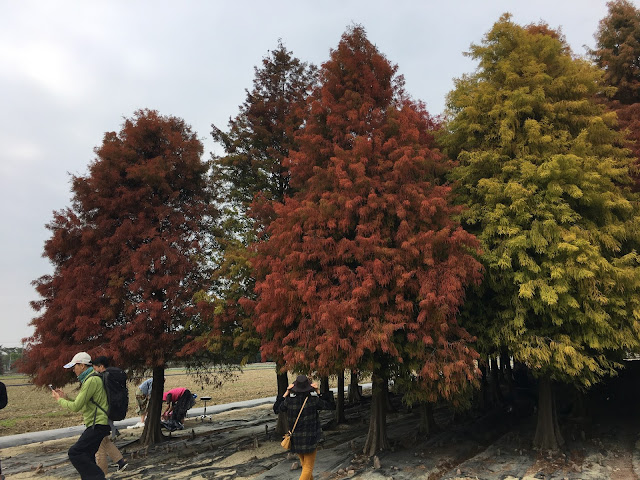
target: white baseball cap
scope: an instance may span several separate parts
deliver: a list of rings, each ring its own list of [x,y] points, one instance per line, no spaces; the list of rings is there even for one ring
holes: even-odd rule
[[[74,356],[70,362],[65,365],[64,364],[64,368],[71,368],[75,366],[76,364],[80,364],[91,365],[91,358],[89,354],[85,352],[80,352],[75,355]]]

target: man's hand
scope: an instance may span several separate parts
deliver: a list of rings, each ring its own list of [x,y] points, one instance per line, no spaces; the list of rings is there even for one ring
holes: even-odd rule
[[[63,391],[62,391],[59,389],[56,389],[52,390],[52,396],[56,401],[61,398],[66,398],[66,396]]]

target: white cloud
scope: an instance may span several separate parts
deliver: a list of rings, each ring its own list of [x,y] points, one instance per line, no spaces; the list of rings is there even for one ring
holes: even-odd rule
[[[49,95],[60,98],[65,101],[84,96],[87,91],[87,76],[83,74],[82,70],[75,57],[67,50],[61,46],[44,41],[33,41],[26,44],[10,46],[4,45],[0,46],[0,61],[3,65],[4,75],[10,74],[18,81],[24,81],[33,83],[42,89]]]

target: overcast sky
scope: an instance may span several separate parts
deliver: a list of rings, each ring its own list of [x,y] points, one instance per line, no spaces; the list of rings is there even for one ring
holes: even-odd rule
[[[120,0],[98,1],[0,0],[0,345],[7,347],[21,346],[21,339],[32,334],[30,301],[38,298],[30,282],[53,269],[42,256],[44,242],[50,235],[45,226],[52,218],[52,212],[70,206],[70,174],[84,174],[105,131],[119,131],[123,119],[141,108],[157,109],[161,114],[181,117],[197,132],[205,146],[205,157],[220,149],[210,140],[211,123],[224,128],[245,98],[245,88],[251,88],[255,66],[281,41],[297,58],[319,65],[326,60],[347,27],[355,23],[364,26],[369,38],[406,78],[406,90],[416,99],[424,101],[432,114],[442,113],[446,94],[453,88],[453,79],[474,70],[475,64],[463,54],[472,42],[477,44],[503,13],[512,12],[515,23],[526,24],[544,20],[553,28],[561,27],[575,54],[585,54],[584,46],[593,47],[598,22],[607,14],[606,0],[454,0],[376,1],[326,0],[322,2],[288,1]]]

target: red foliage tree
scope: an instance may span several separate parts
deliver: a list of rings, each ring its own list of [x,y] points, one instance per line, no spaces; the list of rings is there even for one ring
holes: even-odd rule
[[[640,58],[638,54],[640,50],[640,10],[631,2],[627,0],[615,0],[607,3],[608,9],[608,15],[601,20],[595,35],[596,43],[596,48],[589,51],[592,58],[599,67],[603,69],[605,84],[616,87],[613,99],[624,105],[637,103],[640,98]]]
[[[193,296],[206,286],[208,276],[202,255],[207,243],[206,231],[209,221],[214,215],[208,183],[208,165],[200,160],[204,147],[182,119],[162,116],[155,111],[143,110],[125,121],[120,132],[106,133],[86,176],[73,176],[73,207],[54,213],[54,220],[46,226],[53,234],[45,244],[44,254],[54,265],[54,274],[44,276],[33,282],[42,299],[32,304],[39,315],[30,322],[36,328],[26,347],[22,371],[32,375],[36,384],[53,383],[61,385],[72,379],[61,367],[78,351],[110,355],[116,364],[138,370],[153,368],[155,394],[142,441],[153,443],[161,438],[159,420],[165,366],[189,340],[200,313]]]
[[[276,219],[268,229],[269,239],[259,244],[254,262],[257,281],[256,328],[263,336],[262,355],[281,359],[291,370],[314,370],[323,375],[347,368],[373,371],[374,393],[370,429],[365,451],[370,454],[386,446],[384,382],[400,364],[409,365],[417,375],[426,398],[450,397],[475,379],[474,352],[468,345],[471,337],[457,325],[455,315],[467,285],[480,280],[480,266],[473,256],[476,240],[451,219],[456,210],[449,204],[449,187],[439,184],[450,163],[436,150],[432,133],[436,125],[422,106],[411,101],[404,94],[402,77],[395,76],[396,69],[368,40],[361,26],[349,29],[320,71],[320,85],[310,97],[306,122],[296,139],[300,148],[290,153],[291,184],[298,191],[282,205],[276,205]]]
[[[607,106],[617,113],[620,128],[625,134],[628,146],[636,160],[632,172],[633,188],[636,192],[640,191],[640,11],[633,3],[626,0],[616,0],[607,3],[608,9],[608,15],[601,20],[595,36],[597,47],[589,52],[594,61],[603,71],[604,84],[611,87],[615,87],[615,91],[610,98],[606,97]]]

